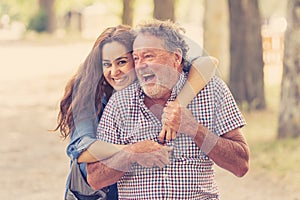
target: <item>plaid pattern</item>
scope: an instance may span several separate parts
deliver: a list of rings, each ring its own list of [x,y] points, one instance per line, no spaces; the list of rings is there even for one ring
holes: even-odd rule
[[[173,146],[173,150],[171,158],[171,163],[162,169],[156,168],[145,168],[137,164],[132,167],[130,171],[125,174],[118,183],[119,199],[191,199],[219,199],[218,190],[214,178],[213,161],[201,151],[199,147],[194,143],[192,138],[184,134],[179,134],[177,138],[167,144]],[[98,139],[112,143],[119,144],[129,144],[148,139],[156,140],[162,126],[161,122],[156,118],[144,104],[144,95],[137,81],[127,88],[114,94],[107,105],[103,114],[98,128],[97,135]],[[245,125],[245,122],[227,86],[217,77],[213,77],[211,81],[207,85],[188,106],[197,120],[217,135],[221,135],[235,128]],[[173,90],[169,100],[174,100],[182,87],[186,80],[186,75],[182,75]]]

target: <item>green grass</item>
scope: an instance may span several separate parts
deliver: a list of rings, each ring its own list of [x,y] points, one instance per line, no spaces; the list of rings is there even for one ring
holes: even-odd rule
[[[300,148],[299,146],[300,138],[296,139],[292,139],[274,140],[270,141],[253,143],[250,147],[251,149],[252,167],[261,169],[266,170],[279,175],[280,176],[284,175],[290,171],[299,171],[300,155]]]

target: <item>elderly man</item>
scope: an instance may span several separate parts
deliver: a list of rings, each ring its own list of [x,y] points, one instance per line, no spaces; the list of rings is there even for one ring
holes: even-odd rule
[[[163,142],[165,138],[164,133],[160,133],[163,123],[178,133],[167,138],[166,145],[173,148],[169,164],[161,168],[157,167],[147,168],[137,164],[133,165],[126,173],[119,170],[110,170],[105,176],[115,180],[119,179],[118,183],[119,197],[121,199],[219,199],[219,193],[215,182],[213,166],[214,163],[240,177],[248,172],[249,150],[240,128],[244,126],[245,122],[228,88],[222,80],[216,76],[212,78],[203,90],[199,92],[187,108],[181,107],[179,103],[174,101],[187,79],[184,60],[187,50],[187,46],[180,32],[180,28],[168,21],[153,21],[141,25],[133,45],[133,55],[138,82],[115,94],[110,100],[101,119],[98,129],[98,138],[104,141],[117,144],[129,144],[149,139]],[[95,188],[103,187],[98,182],[102,175],[96,169],[98,163],[88,165],[88,183]],[[161,114],[157,108],[164,108]]]

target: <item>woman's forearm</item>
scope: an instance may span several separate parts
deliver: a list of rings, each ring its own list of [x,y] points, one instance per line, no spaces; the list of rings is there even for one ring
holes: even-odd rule
[[[108,158],[121,151],[127,145],[118,145],[105,142],[97,140],[89,146],[89,148],[83,152],[82,152],[78,158],[78,162],[80,163],[85,162],[89,163],[103,160]]]

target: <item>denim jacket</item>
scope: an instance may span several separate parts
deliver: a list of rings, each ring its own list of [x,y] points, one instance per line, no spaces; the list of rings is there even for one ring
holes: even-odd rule
[[[71,135],[70,140],[70,142],[66,149],[66,153],[70,158],[71,159],[70,164],[72,163],[74,159],[77,159],[82,152],[88,149],[89,146],[97,140],[96,137],[96,133],[98,124],[100,117],[95,117],[97,118],[86,118],[86,119],[75,122],[75,128]],[[116,184],[112,186],[110,186],[110,191],[108,195],[108,198],[111,194],[112,195],[110,199],[117,199],[116,194],[117,196],[117,193]],[[85,178],[86,178],[87,174],[86,169],[86,163],[80,163],[79,166],[81,171]],[[101,113],[98,115],[101,116],[103,111],[103,110],[107,103],[107,102],[106,98],[103,98],[102,105]],[[67,187],[69,184],[69,178],[68,176],[67,183]]]

